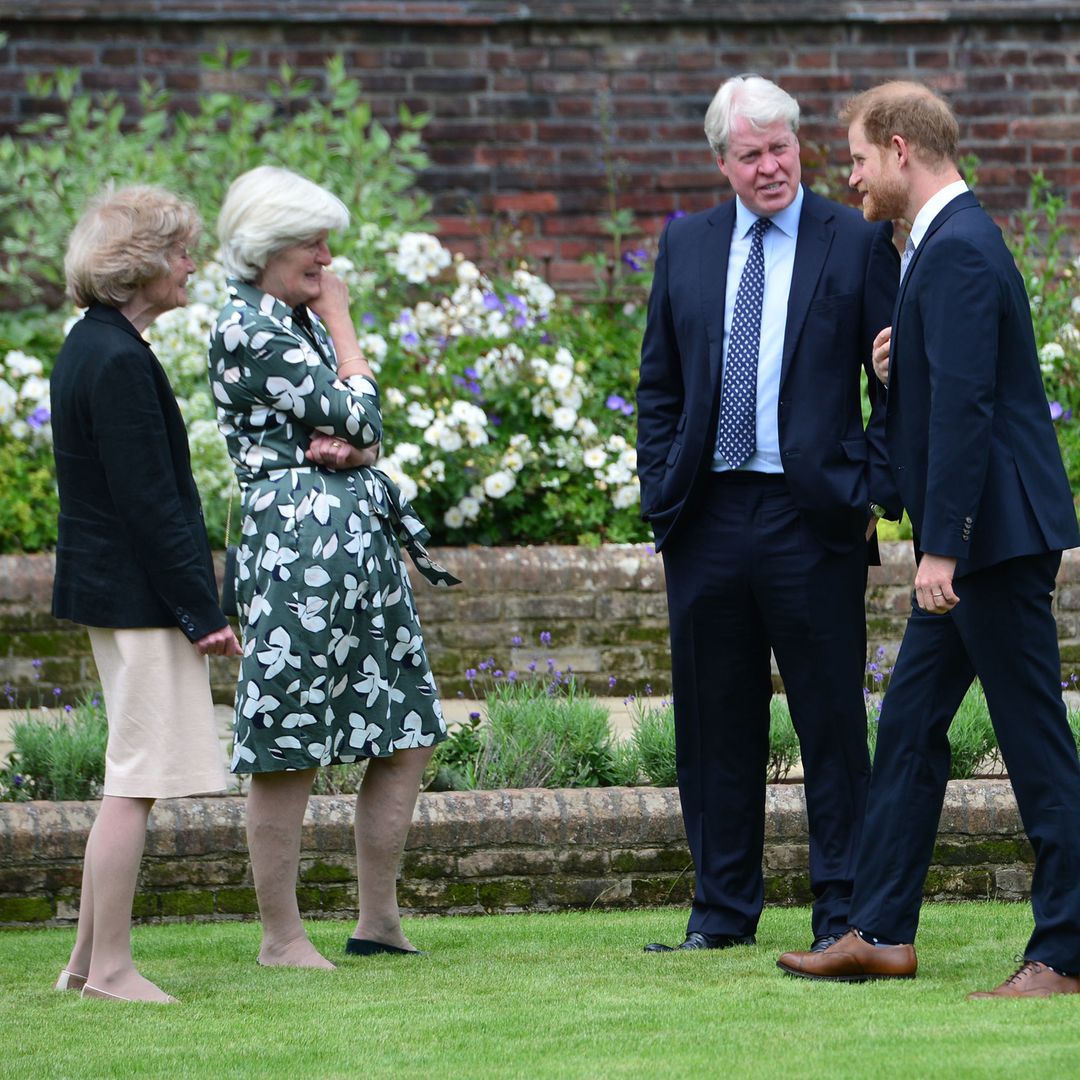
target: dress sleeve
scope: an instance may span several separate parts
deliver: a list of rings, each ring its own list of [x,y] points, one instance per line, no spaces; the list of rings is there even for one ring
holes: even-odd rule
[[[372,380],[359,374],[343,379],[301,335],[288,332],[279,322],[261,315],[245,318],[238,309],[226,314],[216,327],[211,352],[211,376],[214,395],[219,405],[247,407],[257,424],[259,409],[290,417],[310,429],[337,436],[359,449],[368,447],[382,440],[382,421],[378,389]]]

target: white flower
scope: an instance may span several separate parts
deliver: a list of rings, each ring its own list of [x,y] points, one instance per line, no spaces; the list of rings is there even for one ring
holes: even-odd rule
[[[384,392],[384,399],[386,404],[395,408],[400,408],[406,406],[407,398],[398,387],[389,387]]]
[[[459,283],[466,285],[471,285],[479,281],[481,275],[475,264],[468,260],[461,260],[456,267],[456,273]]]
[[[524,459],[520,453],[515,449],[508,449],[504,454],[501,462],[504,468],[514,473],[520,472],[524,465]]]
[[[573,368],[574,363],[574,359],[569,350],[564,347],[560,347],[556,352],[555,357],[555,363],[561,365]]]
[[[558,430],[567,432],[572,431],[577,420],[577,415],[574,410],[566,406],[562,406],[554,410],[551,416],[552,425]]]
[[[444,515],[444,524],[449,528],[454,529],[461,528],[465,522],[465,516],[459,507],[455,506],[448,509]]]
[[[595,446],[586,450],[583,455],[583,462],[585,466],[591,469],[597,469],[602,468],[606,463],[607,457],[603,447]]]
[[[488,476],[483,483],[484,491],[488,498],[499,499],[506,495],[515,485],[515,479],[512,473],[505,471],[499,471]]]
[[[481,504],[479,500],[471,496],[467,496],[459,502],[458,507],[467,521],[474,521],[479,516],[481,508]]]
[[[598,429],[595,423],[591,420],[585,417],[579,417],[576,427],[577,432],[582,439],[587,440],[595,438],[598,433]]]
[[[18,400],[18,393],[5,381],[0,378],[0,423],[8,424],[16,417],[16,407]]]
[[[639,500],[640,496],[639,488],[637,483],[632,483],[616,488],[612,495],[612,504],[617,509],[625,509],[636,504]]]
[[[43,366],[41,361],[18,350],[9,350],[3,361],[9,372],[22,378],[34,375],[41,375],[43,371]]]
[[[555,365],[550,368],[547,377],[548,383],[554,390],[563,390],[569,387],[573,379],[573,373],[571,369],[562,365]]]
[[[1059,343],[1051,341],[1043,345],[1039,352],[1040,363],[1044,366],[1044,370],[1052,370],[1054,364],[1064,359],[1065,355],[1065,350]]]
[[[412,426],[420,428],[426,428],[431,424],[435,417],[435,411],[423,405],[416,401],[410,401],[406,410],[406,415],[408,423]]]
[[[422,450],[418,445],[411,443],[401,443],[395,448],[392,456],[402,463],[414,463],[420,460],[422,454]]]
[[[429,234],[412,232],[403,234],[400,239],[397,252],[391,254],[388,261],[394,269],[411,283],[421,284],[430,278],[436,277],[451,261],[451,255],[442,245],[437,238]]]

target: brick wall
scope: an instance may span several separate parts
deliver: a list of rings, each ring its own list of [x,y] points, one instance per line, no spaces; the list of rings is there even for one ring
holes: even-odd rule
[[[606,165],[614,170],[618,205],[633,209],[646,234],[655,237],[667,213],[712,205],[723,189],[700,129],[705,108],[719,81],[733,72],[758,69],[791,90],[802,103],[804,145],[811,175],[844,160],[847,148],[834,114],[844,96],[886,78],[923,78],[949,95],[961,121],[963,150],[981,157],[979,194],[1001,221],[1024,203],[1030,173],[1041,168],[1069,201],[1068,221],[1080,225],[1080,7],[1072,0],[951,0],[744,0],[740,3],[686,3],[681,0],[596,0],[540,6],[509,2],[288,0],[0,0],[0,28],[10,39],[0,53],[0,129],[9,130],[36,109],[24,88],[26,74],[49,72],[59,65],[81,67],[85,89],[113,91],[134,109],[141,80],[171,93],[177,108],[191,109],[200,93],[224,87],[258,95],[283,61],[323,89],[323,61],[341,51],[378,117],[392,127],[400,103],[433,116],[424,138],[433,163],[420,182],[432,196],[441,234],[453,248],[482,254],[485,232],[517,230],[532,256],[549,259],[552,279],[568,285],[592,275],[578,259],[603,244],[602,223],[610,204]],[[207,72],[197,61],[220,44],[250,51],[251,65],[237,73]]]
[[[552,791],[532,790],[421,794],[399,874],[398,898],[406,914],[458,914],[649,906],[670,903],[685,907],[693,895],[693,874],[676,789],[612,788]],[[197,798],[159,801],[152,814],[134,913],[137,921],[221,920],[251,918],[258,912],[246,849],[242,798]],[[950,782],[925,893],[930,899],[1026,899],[1030,894],[1033,857],[1007,780]],[[0,926],[67,925],[77,920],[82,854],[98,805],[91,802],[0,804]],[[302,913],[308,917],[349,918],[357,911],[352,799],[318,795],[311,800],[303,829],[299,895]],[[768,904],[809,904],[806,809],[801,785],[773,785],[767,789],[764,866]]]
[[[587,687],[604,695],[640,693],[647,684],[660,694],[670,688],[670,663],[662,560],[645,545],[610,545],[595,549],[556,546],[434,549],[435,556],[464,580],[462,586],[439,590],[413,574],[418,606],[432,665],[444,697],[467,689],[464,670],[491,656],[504,668],[524,670],[531,660],[552,657],[561,669],[572,668]],[[49,613],[54,562],[52,555],[0,556],[0,684],[11,686],[22,703],[51,695],[53,686],[63,688],[62,702],[72,700],[97,680],[84,628],[54,620]],[[909,608],[914,568],[910,543],[883,543],[882,566],[871,568],[867,598],[868,637],[871,650],[884,646],[889,663],[895,656]],[[1080,671],[1080,551],[1065,552],[1054,599],[1065,679]],[[217,701],[232,703],[235,683],[235,661],[213,660],[211,671]],[[551,648],[537,644],[543,630],[553,635]],[[520,647],[510,645],[514,635],[524,639]],[[612,674],[619,680],[614,690],[607,685]]]

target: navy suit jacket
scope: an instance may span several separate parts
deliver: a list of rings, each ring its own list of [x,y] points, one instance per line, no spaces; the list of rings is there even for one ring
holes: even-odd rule
[[[805,190],[787,310],[778,406],[778,430],[782,463],[789,490],[804,519],[830,549],[843,553],[864,542],[870,500],[885,506],[892,518],[900,515],[899,499],[884,456],[884,410],[872,369],[872,341],[889,322],[896,294],[899,261],[889,223],[869,224],[859,212]],[[734,200],[712,210],[670,221],[661,239],[644,338],[638,392],[638,461],[643,517],[652,524],[658,550],[677,527],[686,509],[699,495],[712,466],[719,412],[727,267],[735,216]],[[870,423],[863,429],[861,376],[866,370],[873,403]]]
[[[891,346],[886,430],[889,457],[920,551],[958,559],[957,576],[1019,556],[1063,550],[1080,544],[1075,510],[1044,393],[1025,284],[998,228],[969,191],[948,203],[934,219],[911,260],[897,299]]]
[[[219,606],[211,553],[198,493],[192,476],[186,429],[168,379],[150,348],[127,318],[114,308],[94,303],[70,332],[58,356],[51,377],[52,426],[60,504],[52,614],[87,625],[116,628],[177,626],[194,642],[228,623]]]

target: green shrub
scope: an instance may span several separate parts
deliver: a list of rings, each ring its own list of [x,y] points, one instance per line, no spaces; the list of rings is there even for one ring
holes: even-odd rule
[[[793,726],[786,698],[774,695],[770,701],[769,756],[767,770],[767,783],[778,783],[786,779],[799,758],[800,750],[798,738]]]
[[[0,797],[10,801],[43,800],[82,800],[100,797],[105,771],[105,755],[108,730],[105,710],[99,691],[85,695],[77,705],[68,707],[61,713],[28,714],[25,719],[15,721],[11,729],[12,751],[0,777]]]
[[[677,777],[674,720],[674,705],[668,700],[657,706],[653,704],[651,698],[632,702],[633,723],[632,742],[636,749],[641,771],[651,785],[659,787],[677,787]]]

